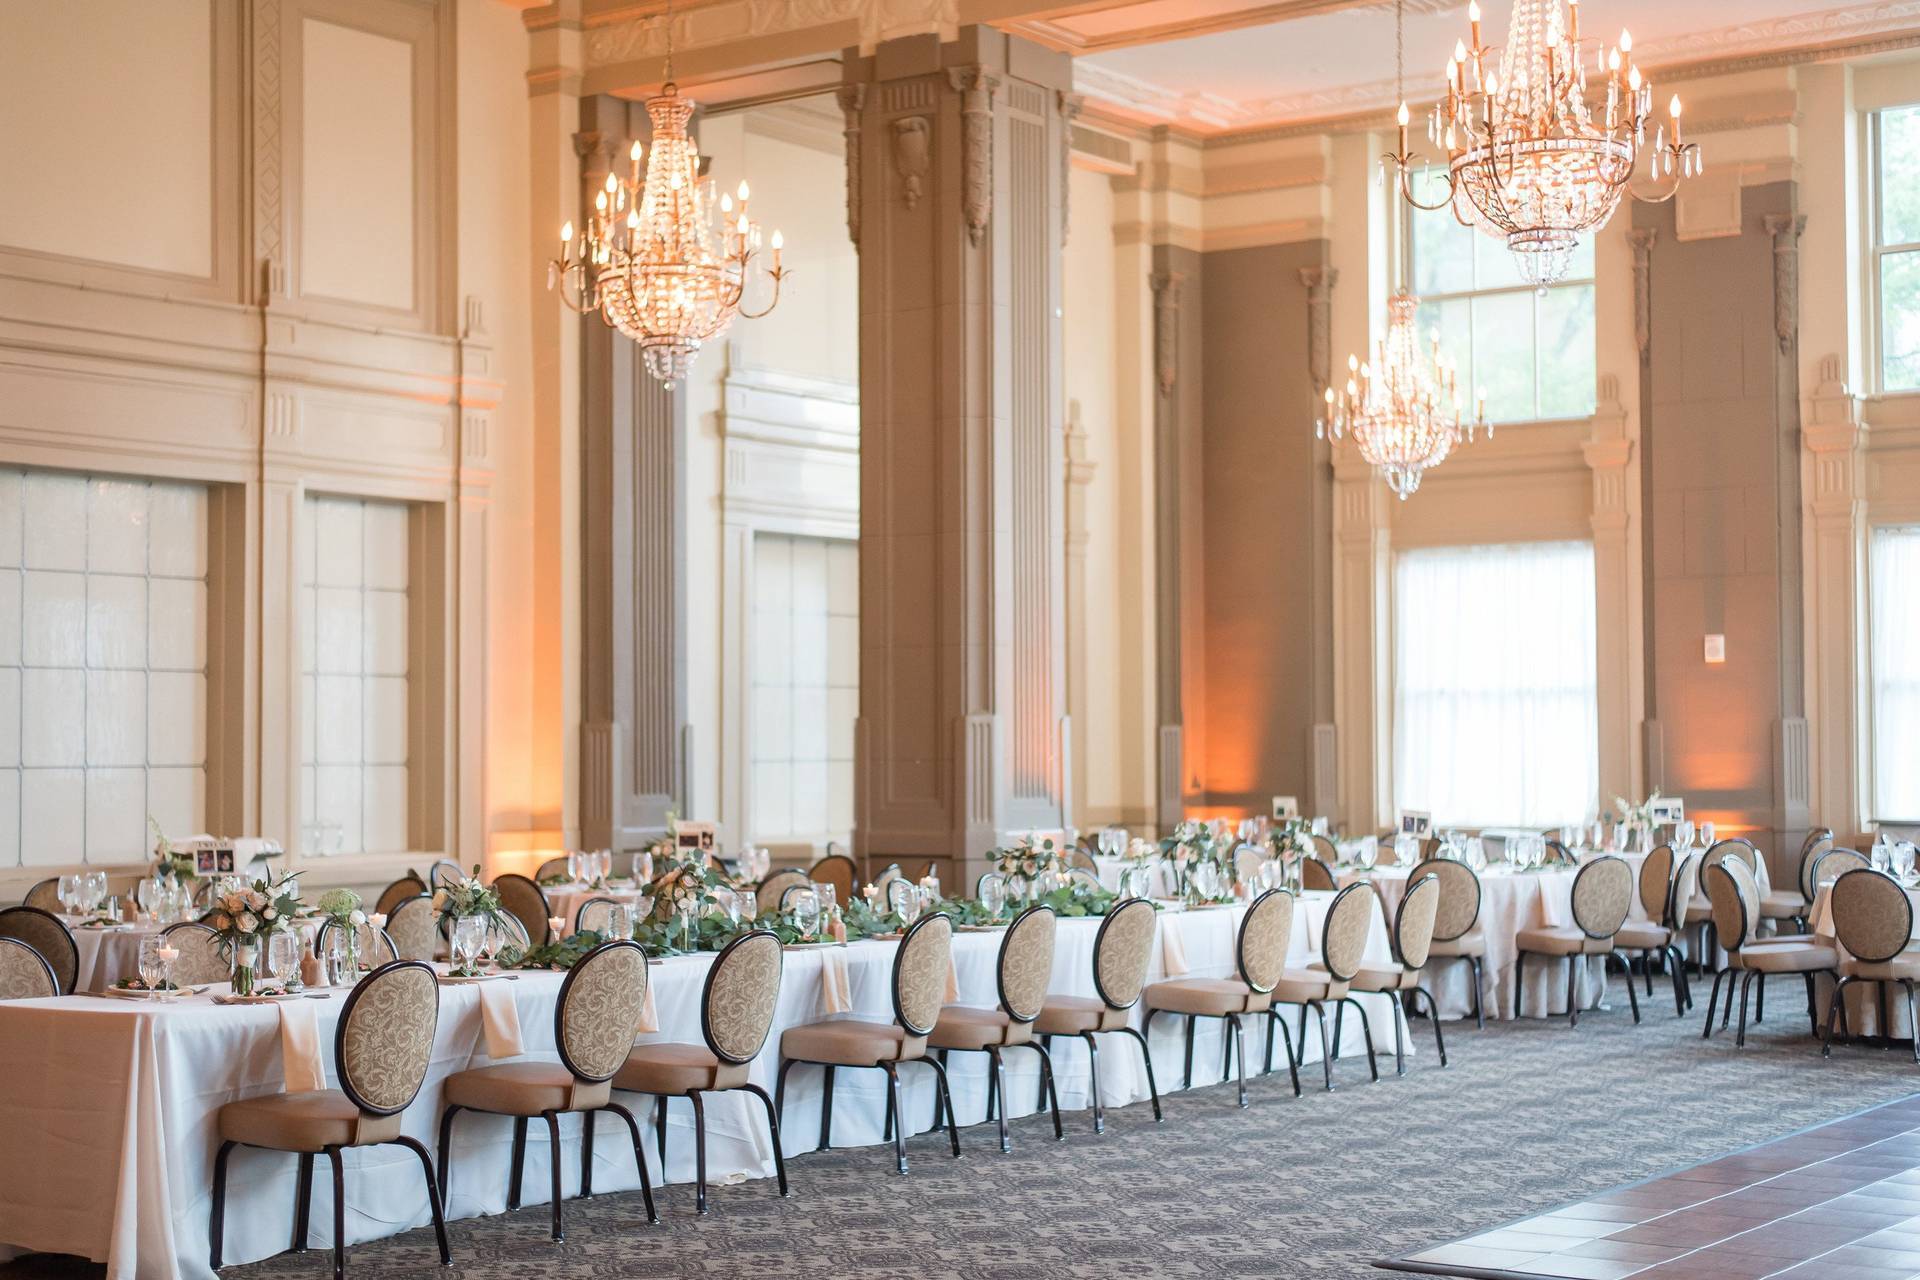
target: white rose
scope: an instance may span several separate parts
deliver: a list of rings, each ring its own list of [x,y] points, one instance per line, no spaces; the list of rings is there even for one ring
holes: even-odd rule
[[[367,921],[366,913],[363,910],[357,909],[350,913],[349,919],[351,924],[358,926],[364,925]]]

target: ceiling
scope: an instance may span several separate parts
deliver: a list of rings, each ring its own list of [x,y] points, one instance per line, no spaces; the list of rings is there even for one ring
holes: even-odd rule
[[[1394,85],[1395,11],[1392,3],[1321,0],[1092,0],[1003,25],[1076,55],[1076,85],[1097,113],[1139,124],[1167,124],[1201,136],[1387,110],[1397,101]],[[1650,68],[1732,61],[1792,49],[1850,45],[1901,37],[1920,44],[1920,0],[1848,4],[1801,0],[1587,0],[1580,6],[1584,34],[1613,41],[1623,26],[1632,32],[1637,60]],[[1467,33],[1466,0],[1406,0],[1407,99],[1417,105],[1436,96],[1449,52]],[[1510,0],[1484,0],[1486,41],[1503,39]]]

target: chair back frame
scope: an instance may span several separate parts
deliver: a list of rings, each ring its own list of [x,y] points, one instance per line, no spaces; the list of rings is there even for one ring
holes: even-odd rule
[[[1424,877],[1430,876],[1439,880],[1441,888],[1441,907],[1436,909],[1436,919],[1441,908],[1448,908],[1449,882],[1470,884],[1472,891],[1473,910],[1463,928],[1449,933],[1443,933],[1436,927],[1433,940],[1451,941],[1469,934],[1477,925],[1483,898],[1483,888],[1476,872],[1464,863],[1448,859],[1426,859],[1415,866],[1408,876],[1409,886]]]
[[[1834,883],[1830,903],[1836,939],[1854,959],[1867,963],[1884,963],[1901,954],[1912,942],[1914,919],[1913,904],[1902,887],[1886,874],[1871,868],[1857,868],[1844,872]],[[1850,918],[1853,909],[1846,905],[1862,895],[1877,895],[1885,898],[1894,913],[1888,919],[1900,921],[1898,932],[1889,931],[1886,947],[1875,947]]]
[[[1614,855],[1605,855],[1585,863],[1576,875],[1572,892],[1573,912],[1576,926],[1589,937],[1597,940],[1614,936],[1630,913],[1634,884],[1631,867],[1624,859]],[[1602,877],[1624,877],[1626,892],[1619,904],[1620,916],[1612,921],[1612,928],[1597,932],[1592,926],[1605,920],[1581,919],[1584,902],[1583,887],[1591,894],[1593,885],[1602,884]]]
[[[1236,964],[1240,978],[1251,990],[1261,993],[1269,992],[1277,985],[1284,972],[1286,952],[1290,945],[1293,922],[1293,895],[1285,889],[1275,888],[1262,892],[1249,907],[1242,920],[1236,939]],[[1270,977],[1255,971],[1259,959],[1250,955],[1248,948],[1249,933],[1254,928],[1263,924],[1263,913],[1281,912],[1281,919],[1273,926],[1280,934],[1279,961],[1275,971]]]
[[[408,969],[422,969],[433,983],[436,996],[434,1007],[434,1032],[429,1032],[429,1045],[437,1031],[438,1005],[438,978],[431,965],[417,960],[396,960],[378,967],[356,983],[348,996],[336,1026],[334,1046],[336,1069],[342,1090],[358,1109],[365,1113],[378,1116],[392,1115],[404,1110],[416,1099],[430,1069],[432,1055],[406,1101],[395,1107],[382,1107],[371,1104],[355,1087],[347,1067],[346,1040],[356,1007],[362,997],[378,981],[389,980],[389,974]]]
[[[1096,993],[1107,1006],[1117,1010],[1130,1008],[1137,1004],[1145,987],[1145,970],[1151,963],[1151,942],[1146,950],[1147,964],[1142,966],[1132,997],[1124,1002],[1117,1000],[1114,993],[1109,991],[1101,976],[1103,952],[1116,921],[1123,918],[1123,913],[1145,912],[1149,923],[1154,922],[1156,910],[1150,901],[1142,898],[1131,898],[1114,903],[1096,934],[1093,952],[1093,976]]]
[[[1433,938],[1432,922],[1438,909],[1441,884],[1438,876],[1430,874],[1412,880],[1396,910],[1392,938],[1394,954],[1403,969],[1414,970],[1425,968]],[[1425,900],[1428,896],[1433,898],[1432,909],[1427,908]],[[1425,937],[1419,937],[1423,914]]]
[[[766,929],[754,929],[734,939],[723,948],[709,968],[703,987],[701,1006],[702,1035],[710,1052],[723,1062],[736,1065],[750,1061],[757,1057],[771,1031],[774,1013],[770,1007],[766,1024],[761,1031],[759,1042],[751,1052],[741,1055],[722,1046],[714,1034],[712,1016],[714,1004],[716,980],[725,973],[736,951],[748,945],[766,947],[770,939],[775,959],[775,1006],[784,966],[784,949],[780,946],[777,935]]]
[[[500,896],[502,910],[514,916],[527,931],[530,945],[542,945],[551,940],[551,906],[537,881],[517,873],[507,873],[494,877],[493,886],[498,896],[502,886],[511,886],[517,890],[522,886],[533,894],[532,901],[538,903],[538,920],[529,922],[517,912],[504,894]]]
[[[1370,885],[1355,883],[1337,892],[1323,923],[1321,944],[1322,964],[1329,975],[1341,982],[1349,981],[1357,974],[1363,955],[1354,955],[1352,964],[1344,964],[1345,957],[1335,957],[1334,950],[1336,932],[1341,933],[1344,942],[1344,931],[1336,929],[1336,924],[1344,924],[1347,914],[1371,910],[1377,896]],[[1349,901],[1360,902],[1359,906],[1348,906]],[[1364,952],[1364,933],[1360,950]]]
[[[902,975],[906,962],[917,954],[913,949],[916,945],[924,947],[932,944],[917,941],[921,931],[928,929],[944,929],[947,934],[948,963],[951,964],[951,951],[952,921],[943,913],[934,912],[921,917],[906,929],[899,943],[892,969],[890,983],[891,997],[896,1022],[913,1036],[924,1037],[930,1033],[938,1019],[938,1007],[934,1009],[932,1018],[923,1024],[913,1019],[905,1006],[905,994],[902,988]]]
[[[50,955],[45,948],[27,942],[54,971],[60,995],[71,995],[78,981],[79,956],[77,943],[70,928],[55,914],[40,908],[22,905],[0,909],[0,936],[19,936],[6,931],[4,922],[20,918],[45,922],[64,942],[61,956]]]
[[[1705,867],[1702,874],[1708,885],[1708,894],[1712,909],[1716,941],[1721,948],[1731,953],[1740,951],[1747,944],[1752,922],[1752,911],[1735,875],[1717,861]],[[1713,887],[1723,883],[1730,906],[1723,912],[1729,918],[1722,922],[1723,904],[1714,897]]]

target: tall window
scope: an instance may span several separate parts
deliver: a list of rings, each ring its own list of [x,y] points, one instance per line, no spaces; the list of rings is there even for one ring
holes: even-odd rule
[[[1461,226],[1449,210],[1424,211],[1408,208],[1407,240],[1412,288],[1421,301],[1419,320],[1423,337],[1439,336],[1443,354],[1458,364],[1463,406],[1470,409],[1475,388],[1485,390],[1487,418],[1495,423],[1587,417],[1594,411],[1596,387],[1596,334],[1592,237],[1583,237],[1565,277],[1542,292],[1521,277],[1511,252],[1499,241],[1481,231]],[[1438,196],[1437,187],[1431,183],[1421,197],[1429,203]]]
[[[853,821],[853,729],[858,710],[858,546],[853,541],[762,533],[755,536],[751,711],[752,715],[750,818],[753,839],[771,841],[847,840]]]
[[[138,862],[147,856],[149,815],[174,836],[198,832],[204,823],[207,599],[207,490],[201,485],[0,469],[0,866]]]
[[[1920,391],[1920,105],[1876,112],[1872,117],[1871,141],[1874,194],[1871,211],[1873,254],[1870,288],[1874,294],[1880,383],[1882,391]]]
[[[1870,541],[1870,682],[1873,770],[1870,818],[1877,821],[1920,819],[1920,735],[1914,731],[1920,724],[1920,526],[1875,528]]]
[[[1430,811],[1440,824],[1549,826],[1585,821],[1599,801],[1593,553],[1589,543],[1525,543],[1407,550],[1396,556],[1394,587],[1394,787],[1399,808]]]
[[[320,853],[399,852],[408,850],[409,513],[405,504],[316,495],[307,499],[309,555],[302,567],[302,688],[304,705],[302,791],[303,847]]]

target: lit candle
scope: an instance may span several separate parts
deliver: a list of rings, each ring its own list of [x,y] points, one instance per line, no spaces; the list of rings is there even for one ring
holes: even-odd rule
[[[869,883],[863,887],[863,893],[870,905],[877,899],[879,892],[879,887],[875,884]]]
[[[1476,52],[1481,48],[1481,10],[1477,0],[1470,0],[1469,11],[1470,27],[1473,46]]]
[[[548,923],[553,934],[558,935],[563,931],[565,923],[564,918],[556,916],[548,918]]]
[[[1408,139],[1409,108],[1404,100],[1399,105],[1397,116],[1400,152],[1403,156],[1409,154]]]
[[[178,949],[170,946],[162,946],[156,950],[155,955],[164,963],[171,963],[178,958],[179,953]]]
[[[773,270],[777,274],[780,269],[781,252],[783,247],[783,238],[781,232],[776,229],[772,236]]]
[[[1680,99],[1676,93],[1670,100],[1669,109],[1672,122],[1673,143],[1676,148],[1681,145],[1681,123],[1682,105]]]
[[[382,929],[387,921],[387,914],[376,912],[368,915],[368,923],[371,928],[376,931]]]

